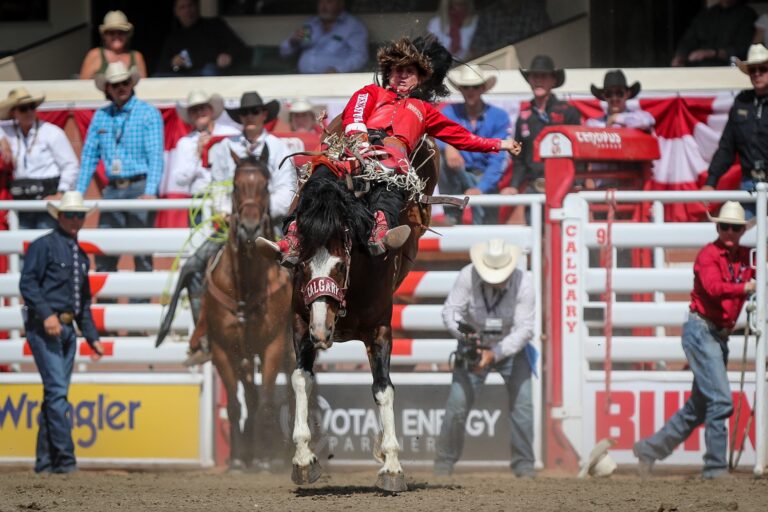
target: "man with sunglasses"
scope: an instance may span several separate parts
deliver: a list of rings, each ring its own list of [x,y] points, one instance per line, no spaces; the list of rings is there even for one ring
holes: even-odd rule
[[[43,384],[43,401],[40,413],[34,472],[69,473],[77,469],[71,432],[70,406],[67,397],[77,346],[77,334],[75,322],[91,348],[92,360],[97,361],[105,353],[91,315],[91,293],[88,276],[89,259],[77,242],[77,236],[84,223],[85,216],[91,209],[84,205],[81,194],[75,191],[64,193],[59,204],[47,203],[48,212],[57,222],[56,229],[32,242],[28,250],[19,285],[24,302],[23,312],[26,336]]]
[[[96,75],[95,80],[96,87],[105,93],[111,103],[96,112],[88,130],[81,156],[81,169],[76,188],[82,195],[86,193],[99,160],[105,164],[108,183],[102,192],[103,199],[156,199],[163,172],[163,123],[159,110],[135,96],[134,88],[139,79],[138,71],[134,68],[128,69],[119,61],[109,65],[104,75]],[[147,211],[128,211],[124,212],[102,212],[99,219],[99,228],[145,228],[154,226],[153,215]],[[117,270],[118,256],[96,256],[97,271],[110,272]],[[135,255],[134,260],[136,271],[152,271],[152,255]]]
[[[600,128],[636,128],[650,133],[656,121],[651,114],[642,110],[628,110],[627,101],[636,97],[641,89],[640,83],[636,81],[630,87],[622,70],[609,70],[604,77],[604,83],[602,89],[592,84],[591,91],[594,96],[607,104],[606,114],[598,118],[592,118],[586,121],[585,126]]]
[[[635,443],[632,451],[639,460],[641,474],[649,473],[655,461],[664,459],[700,425],[705,424],[705,451],[702,478],[707,479],[728,476],[727,449],[728,434],[725,422],[733,412],[731,393],[727,375],[728,340],[747,297],[755,292],[754,271],[750,263],[750,249],[738,244],[746,228],[745,211],[738,202],[729,201],[722,206],[717,217],[711,219],[716,223],[718,238],[704,247],[697,256],[694,265],[694,281],[688,319],[683,327],[682,345],[694,377],[691,395],[682,408],[656,433]]]
[[[740,70],[749,76],[753,89],[741,91],[735,98],[729,113],[728,120],[720,139],[718,148],[711,161],[706,184],[701,190],[713,190],[734,162],[734,157],[738,155],[741,166],[741,190],[754,191],[755,183],[768,180],[768,49],[761,44],[753,44],[749,49],[747,60],[743,61],[737,59],[736,63]],[[747,213],[747,220],[755,216],[755,203],[747,203],[743,205]]]

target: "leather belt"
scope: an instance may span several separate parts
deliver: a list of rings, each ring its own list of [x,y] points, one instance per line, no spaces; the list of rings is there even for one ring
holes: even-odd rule
[[[727,341],[731,334],[732,330],[727,328],[721,328],[717,326],[709,319],[697,311],[690,311],[691,314],[696,316],[705,322],[710,330],[714,334],[723,341]]]
[[[74,317],[74,313],[70,312],[62,312],[57,314],[60,322],[68,325],[73,323]]]
[[[121,178],[113,178],[109,180],[109,185],[120,189],[127,188],[130,184],[138,182],[146,179],[146,174],[142,174]]]

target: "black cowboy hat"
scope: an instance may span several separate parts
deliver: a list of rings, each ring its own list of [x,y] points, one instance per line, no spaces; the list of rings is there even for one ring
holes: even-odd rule
[[[265,108],[267,110],[268,114],[265,122],[270,122],[276,118],[280,107],[278,100],[273,100],[265,104],[260,95],[256,92],[246,92],[241,96],[239,108],[226,109],[230,117],[235,121],[239,122],[242,111],[250,108],[259,107]]]
[[[605,91],[612,87],[619,87],[629,91],[629,99],[633,98],[639,94],[641,87],[640,83],[636,81],[632,86],[628,86],[626,78],[622,70],[611,70],[605,73],[603,87],[599,88],[594,85],[591,85],[591,91],[594,96],[601,100],[605,100]]]
[[[556,81],[554,88],[562,86],[565,80],[565,70],[556,68],[552,59],[552,58],[546,55],[536,55],[533,59],[529,68],[519,70],[527,82],[529,82],[529,75],[534,72],[539,73],[549,73],[555,75]]]

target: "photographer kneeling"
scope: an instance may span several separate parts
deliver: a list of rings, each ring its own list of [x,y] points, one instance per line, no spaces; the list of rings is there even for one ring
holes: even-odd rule
[[[531,377],[535,351],[529,344],[534,332],[535,306],[534,288],[531,277],[523,270],[516,268],[522,250],[499,239],[473,245],[470,252],[472,263],[462,269],[445,303],[442,314],[445,327],[460,341],[455,356],[452,384],[438,441],[434,471],[435,475],[450,475],[462,453],[467,415],[474,402],[475,394],[484,383],[489,372],[494,368],[503,378],[507,389],[511,427],[511,468],[517,477],[535,478],[533,443],[533,410]]]

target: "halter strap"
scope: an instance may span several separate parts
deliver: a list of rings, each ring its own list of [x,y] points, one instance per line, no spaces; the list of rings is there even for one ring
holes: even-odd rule
[[[333,278],[327,277],[317,277],[310,280],[307,284],[304,290],[304,303],[308,306],[317,299],[324,296],[330,297],[337,301],[343,308],[345,304],[345,289],[341,289]]]

